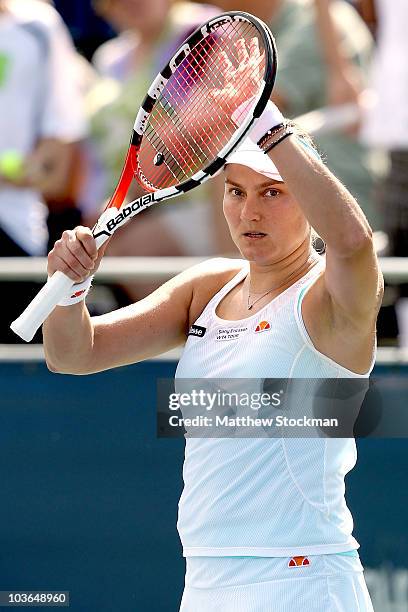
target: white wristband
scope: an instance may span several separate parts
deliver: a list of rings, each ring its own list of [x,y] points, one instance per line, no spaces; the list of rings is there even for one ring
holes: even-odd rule
[[[270,130],[285,122],[285,119],[280,111],[274,103],[269,100],[261,116],[256,120],[254,125],[249,131],[248,136],[255,144]],[[233,121],[239,126],[242,124],[244,116],[246,117],[248,108],[253,104],[254,100],[250,99],[241,104],[234,112],[232,116]]]
[[[85,300],[86,297],[92,285],[93,275],[81,283],[74,284],[71,288],[69,294],[58,303],[58,306],[69,306]]]

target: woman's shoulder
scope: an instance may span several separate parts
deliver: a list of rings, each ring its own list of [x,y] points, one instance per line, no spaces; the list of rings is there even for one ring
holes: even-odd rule
[[[242,269],[247,267],[247,260],[221,257],[218,257],[206,260],[195,266],[189,269],[190,282],[192,283],[192,299],[190,309],[190,320],[196,320],[210,300],[219,291],[239,273]]]
[[[224,284],[228,282],[245,267],[247,266],[247,261],[243,259],[222,257],[216,257],[204,260],[204,261],[189,269],[194,280],[208,282],[213,282],[217,283],[221,282]]]
[[[218,291],[244,268],[248,265],[246,260],[233,258],[219,257],[207,259],[189,268],[182,274],[191,286],[194,294],[201,295],[213,294]]]

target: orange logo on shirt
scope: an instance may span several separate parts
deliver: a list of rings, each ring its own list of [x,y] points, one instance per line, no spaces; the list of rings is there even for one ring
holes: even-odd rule
[[[261,321],[257,326],[255,330],[255,334],[256,333],[268,330],[270,329],[270,325],[269,322],[265,321]]]
[[[296,556],[291,558],[288,564],[288,567],[297,567],[306,566],[310,565],[310,561],[307,557],[303,556]]]

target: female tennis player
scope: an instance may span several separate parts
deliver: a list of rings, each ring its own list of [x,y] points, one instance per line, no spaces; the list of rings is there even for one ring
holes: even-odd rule
[[[376,340],[376,320],[384,287],[373,244],[372,231],[356,201],[323,164],[314,148],[284,122],[277,108],[271,102],[243,144],[229,159],[225,169],[224,213],[231,235],[243,259],[211,259],[180,274],[140,302],[105,315],[91,318],[81,294],[74,305],[57,307],[44,324],[44,343],[48,367],[57,373],[87,374],[147,359],[182,344],[186,344],[176,372],[178,378],[367,378],[374,366]],[[292,612],[297,609],[312,612],[368,612],[373,610],[352,532],[353,522],[344,499],[344,476],[356,463],[354,439],[186,438],[184,488],[180,502],[178,527],[186,560],[186,579],[180,612]],[[63,271],[78,283],[86,282],[101,260],[89,228],[81,227],[65,232],[48,256],[48,272]],[[326,255],[319,255],[313,248],[312,227],[326,243]]]

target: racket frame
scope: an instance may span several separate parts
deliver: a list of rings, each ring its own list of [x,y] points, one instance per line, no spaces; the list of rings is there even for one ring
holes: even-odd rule
[[[261,115],[272,92],[276,77],[277,69],[277,54],[275,42],[269,28],[259,19],[248,13],[240,11],[230,11],[213,18],[195,30],[182,44],[170,59],[168,63],[157,75],[153,81],[142,103],[135,120],[129,147],[121,177],[111,199],[108,203],[107,208],[114,206],[120,209],[133,177],[137,180],[147,192],[157,192],[162,191],[164,195],[155,201],[160,201],[185,193],[201,184],[213,176],[225,165],[226,159],[239,144],[257,118]],[[243,122],[236,130],[230,140],[211,163],[188,179],[175,186],[159,190],[148,181],[139,170],[138,161],[138,155],[149,118],[161,93],[180,64],[189,54],[191,50],[225,24],[234,21],[241,22],[245,21],[254,25],[263,41],[265,52],[265,69],[261,87],[258,93],[253,99],[253,107]]]

